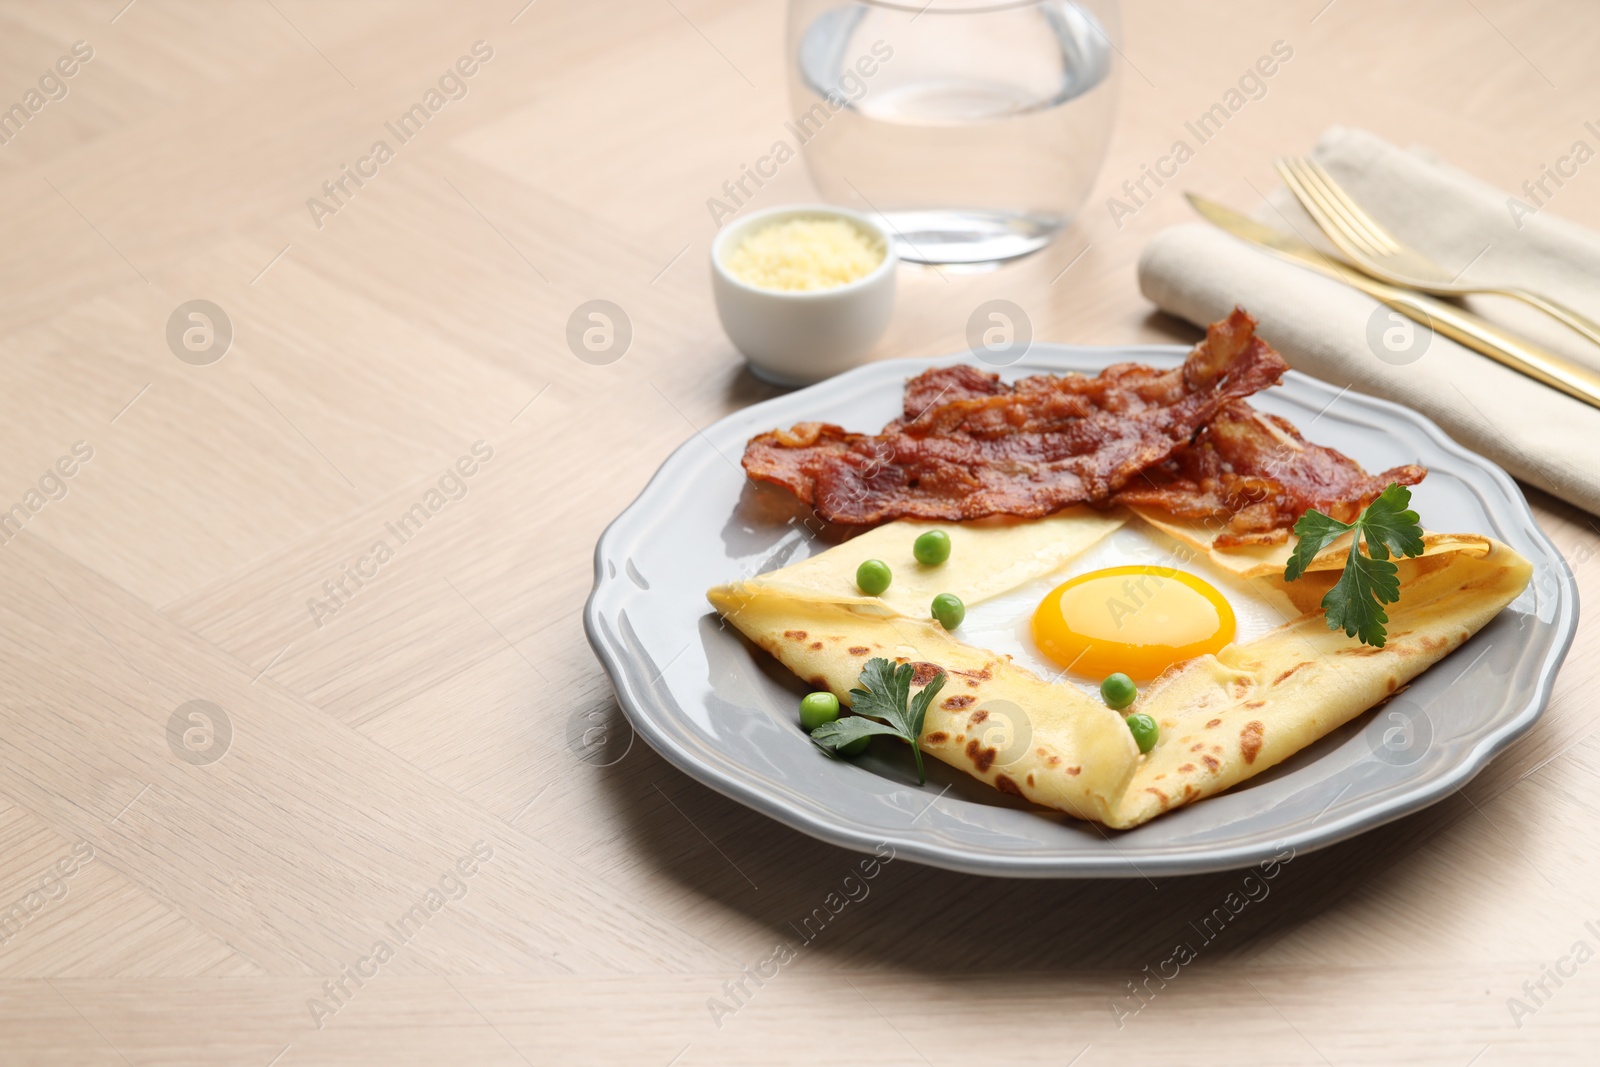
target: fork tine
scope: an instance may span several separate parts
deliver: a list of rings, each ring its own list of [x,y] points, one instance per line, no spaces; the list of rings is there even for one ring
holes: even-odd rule
[[[1330,216],[1334,228],[1369,257],[1380,258],[1388,254],[1387,246],[1376,238],[1369,229],[1361,224],[1358,218],[1350,213],[1340,198],[1332,194],[1307,165],[1305,159],[1293,159],[1290,163],[1302,188],[1321,205]]]
[[[1302,161],[1306,169],[1325,190],[1332,199],[1344,207],[1345,211],[1364,228],[1376,245],[1390,254],[1398,252],[1403,248],[1382,225],[1353,199],[1323,167],[1313,159],[1307,157]]]
[[[1323,196],[1303,179],[1294,159],[1282,158],[1275,162],[1275,168],[1302,205],[1335,245],[1348,255],[1359,258],[1372,258],[1380,255],[1360,232],[1355,230],[1342,219]]]
[[[1286,157],[1274,160],[1274,166],[1279,175],[1296,199],[1312,218],[1315,223],[1325,231],[1329,231],[1333,223],[1323,212],[1320,201],[1312,197],[1311,193],[1300,180],[1298,173],[1292,166],[1292,160]]]

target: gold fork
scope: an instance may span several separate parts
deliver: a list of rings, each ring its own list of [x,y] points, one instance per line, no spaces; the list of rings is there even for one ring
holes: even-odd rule
[[[1437,263],[1397,240],[1353,199],[1316,161],[1310,159],[1282,158],[1275,163],[1278,172],[1292,192],[1334,244],[1363,271],[1383,281],[1436,295],[1494,294],[1517,299],[1546,313],[1595,343],[1600,345],[1600,325],[1573,309],[1541,295],[1519,287],[1486,285],[1464,282]]]

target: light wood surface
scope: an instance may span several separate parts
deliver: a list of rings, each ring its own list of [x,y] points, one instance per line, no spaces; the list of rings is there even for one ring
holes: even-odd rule
[[[859,858],[791,832],[689,781],[629,735],[579,624],[595,539],[674,447],[704,424],[772,392],[749,377],[716,322],[707,282],[708,197],[771,144],[786,117],[781,3],[722,0],[556,0],[415,4],[264,0],[17,3],[0,6],[0,102],[9,107],[81,39],[94,55],[0,152],[0,508],[20,501],[79,440],[94,452],[0,552],[0,910],[24,908],[0,947],[0,1064],[98,1065],[963,1063],[1492,1064],[1595,1061],[1600,1024],[1600,961],[1580,965],[1533,1014],[1514,1020],[1506,1002],[1582,941],[1600,952],[1600,750],[1593,713],[1600,643],[1582,628],[1544,720],[1457,796],[1354,841],[1295,860],[1135,1016],[1111,1009],[1242,882],[1242,875],[1080,883],[990,881],[893,862],[813,941],[719,1025],[709,1007],[852,872]],[[1272,181],[1271,162],[1337,121],[1429,146],[1502,188],[1517,188],[1600,121],[1600,14],[1581,0],[1137,2],[1127,5],[1120,113],[1108,163],[1078,225],[1045,253],[987,275],[906,270],[883,358],[960,349],[970,309],[999,295],[1025,306],[1041,339],[1090,343],[1190,340],[1192,330],[1154,315],[1133,282],[1136,254],[1156,229],[1186,218],[1182,187],[1248,208]],[[1280,38],[1295,57],[1153,202],[1116,227],[1104,202]],[[305,205],[479,39],[494,50],[454,99],[318,228]],[[308,608],[416,503],[480,440],[493,451],[451,500],[329,615]],[[610,367],[581,363],[563,340],[569,313],[596,297],[619,303],[634,324],[632,348]],[[224,308],[236,332],[226,357],[203,367],[176,359],[164,336],[173,309],[200,297]],[[194,699],[221,707],[233,732],[222,759],[188,763],[169,744],[169,720]],[[1590,595],[1600,582],[1594,519],[1536,495],[1539,516]],[[1549,210],[1600,227],[1600,162],[1564,186]],[[804,167],[790,164],[756,198],[760,206],[813,197]],[[581,759],[572,739],[597,723],[610,729],[603,759]],[[380,939],[394,958],[362,964]]]

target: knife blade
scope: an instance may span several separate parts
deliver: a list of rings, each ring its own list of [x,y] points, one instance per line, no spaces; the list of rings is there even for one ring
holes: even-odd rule
[[[1299,237],[1267,226],[1226,206],[1193,193],[1185,193],[1188,202],[1205,219],[1226,232],[1286,260],[1332,278],[1377,299],[1394,310],[1510,368],[1600,409],[1600,376],[1529,341],[1517,337],[1482,318],[1443,300],[1374,279],[1343,259],[1325,253]]]

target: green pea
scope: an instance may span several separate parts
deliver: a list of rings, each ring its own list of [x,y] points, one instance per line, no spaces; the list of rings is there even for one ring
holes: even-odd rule
[[[803,728],[809,733],[824,724],[836,720],[840,711],[840,704],[836,696],[830,692],[814,692],[805,696],[800,703],[800,721]]]
[[[1143,713],[1136,713],[1126,717],[1125,721],[1136,742],[1141,753],[1147,753],[1151,751],[1157,742],[1159,734],[1158,727],[1154,719],[1150,715]]]
[[[1107,676],[1101,684],[1100,690],[1105,703],[1114,710],[1121,710],[1131,705],[1137,697],[1137,688],[1129,676],[1119,672]]]
[[[917,537],[913,547],[914,556],[921,563],[929,566],[943,564],[949,557],[951,549],[950,539],[944,530],[930,530]]]
[[[869,745],[872,736],[868,735],[859,738],[841,747],[837,750],[841,755],[851,757],[857,756],[866,751]]]
[[[931,615],[947,630],[952,630],[960,626],[964,618],[965,610],[963,602],[953,594],[941,593],[932,600]]]
[[[863,593],[870,596],[881,596],[890,586],[893,574],[887,564],[880,560],[870,559],[861,563],[856,572],[856,583]]]

